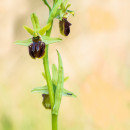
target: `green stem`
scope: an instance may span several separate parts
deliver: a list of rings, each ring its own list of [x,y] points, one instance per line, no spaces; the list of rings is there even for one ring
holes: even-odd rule
[[[49,94],[50,98],[51,106],[51,114],[52,112],[55,101],[53,86],[50,73],[49,67],[48,54],[48,50],[49,46],[47,44],[46,46],[45,53],[45,57],[43,59],[44,68],[46,77],[46,79],[48,87]],[[62,0],[58,0],[60,1],[58,3],[57,0],[52,1],[56,3],[53,3],[53,7],[50,12],[48,20],[47,24],[48,23],[52,23],[53,26],[53,20],[56,14],[57,10],[61,4]],[[58,124],[57,126],[58,122],[58,116],[54,114],[52,114],[52,130],[58,130]],[[50,36],[52,28],[52,25],[51,28],[46,32],[46,36]],[[50,7],[46,4],[48,3],[45,3],[48,7],[50,11]],[[43,0],[43,2],[48,2],[45,0]]]
[[[58,115],[52,114],[52,130],[58,130]]]
[[[46,53],[44,58],[43,59],[44,68],[46,77],[46,79],[48,87],[49,95],[52,108],[53,108],[54,104],[54,94],[53,87],[52,83],[51,78],[49,67],[48,54],[48,47],[50,46],[46,45],[45,53]]]
[[[45,53],[46,53],[44,58],[43,59],[44,68],[46,77],[46,79],[48,87],[49,94],[50,98],[51,106],[51,111],[52,111],[54,104],[54,93],[51,77],[49,67],[48,55],[48,51],[49,45],[46,45]],[[58,130],[57,121],[57,115],[52,114],[52,130]],[[46,36],[50,36],[52,28],[52,26],[48,32],[47,30]],[[53,22],[52,23],[53,25]]]
[[[43,59],[44,68],[46,77],[46,79],[48,87],[49,94],[51,105],[52,109],[54,105],[54,93],[53,86],[50,73],[49,64],[48,55],[48,51],[49,45],[46,45],[45,52],[45,57]],[[52,28],[52,24],[51,27],[46,33],[46,36],[50,36]]]

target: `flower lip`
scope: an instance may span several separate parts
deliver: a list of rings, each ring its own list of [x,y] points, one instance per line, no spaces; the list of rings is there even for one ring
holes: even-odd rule
[[[42,94],[43,100],[42,102],[43,106],[47,109],[51,109],[51,106],[50,99],[49,95],[45,94]]]
[[[70,27],[72,24],[71,23],[67,21],[67,18],[63,18],[60,22],[59,20],[59,25],[61,34],[65,36],[68,36],[70,32]]]
[[[36,36],[38,37],[33,37],[32,39],[33,43],[31,43],[28,47],[30,56],[34,59],[36,58],[40,58],[44,56],[45,52],[45,43],[43,42],[42,41],[40,37],[41,36]]]
[[[63,26],[65,26],[64,29],[64,33],[67,37],[69,35],[70,31],[70,27],[72,24],[71,23],[67,21],[68,20],[64,18],[65,25]]]

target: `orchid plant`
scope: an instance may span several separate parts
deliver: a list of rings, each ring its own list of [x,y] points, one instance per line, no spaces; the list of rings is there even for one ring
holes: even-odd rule
[[[57,130],[58,128],[58,115],[61,102],[62,96],[66,96],[75,97],[77,96],[72,92],[64,88],[64,83],[68,78],[69,77],[64,77],[64,73],[62,59],[60,54],[58,50],[57,49],[58,61],[58,66],[57,68],[55,64],[52,65],[52,76],[50,73],[49,63],[48,54],[49,45],[55,43],[60,42],[63,40],[60,38],[56,38],[50,37],[53,25],[53,20],[58,18],[59,22],[59,27],[60,33],[64,36],[68,36],[70,32],[70,28],[71,24],[67,19],[70,14],[74,15],[74,11],[68,10],[68,9],[71,5],[72,4],[68,4],[68,0],[53,0],[53,7],[51,7],[47,1],[48,0],[42,0],[49,10],[49,17],[46,25],[42,28],[40,28],[39,22],[38,18],[35,13],[31,13],[31,19],[33,27],[33,29],[29,28],[28,26],[24,26],[24,28],[31,36],[32,37],[28,39],[23,41],[16,41],[15,44],[26,46],[28,47],[29,55],[34,59],[39,58],[40,60],[43,59],[44,72],[42,74],[45,79],[47,84],[40,87],[34,88],[30,91],[32,92],[36,92],[42,94],[43,100],[42,104],[47,110],[51,110],[52,120],[52,130]]]

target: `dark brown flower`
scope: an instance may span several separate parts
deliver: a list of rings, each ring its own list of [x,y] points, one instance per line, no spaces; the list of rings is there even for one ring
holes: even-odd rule
[[[40,37],[38,35],[37,37],[33,37],[32,39],[33,43],[31,43],[28,47],[30,56],[35,59],[36,58],[40,58],[44,56],[45,52],[45,43],[43,42],[42,41]]]
[[[70,32],[70,30],[71,22],[70,24],[67,20],[67,18],[63,18],[60,22],[59,20],[59,26],[61,34],[65,36],[68,36]]]

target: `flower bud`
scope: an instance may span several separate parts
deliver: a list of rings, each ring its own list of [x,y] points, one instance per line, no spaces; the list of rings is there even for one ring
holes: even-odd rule
[[[70,32],[70,30],[71,22],[70,24],[67,20],[67,18],[63,18],[63,19],[59,21],[59,23],[60,33],[65,36],[68,36]]]
[[[42,103],[45,108],[47,109],[51,109],[51,106],[50,99],[49,95],[43,94],[42,95],[43,99]]]
[[[44,56],[45,52],[45,43],[43,42],[42,41],[40,37],[38,35],[37,37],[33,37],[32,39],[33,43],[31,43],[28,47],[30,56],[34,59],[36,58],[40,58]]]

